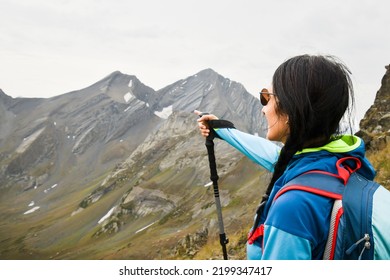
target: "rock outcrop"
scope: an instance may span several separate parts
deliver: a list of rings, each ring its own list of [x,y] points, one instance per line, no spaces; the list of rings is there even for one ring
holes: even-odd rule
[[[366,144],[368,150],[383,150],[390,142],[390,64],[384,68],[386,68],[386,72],[381,81],[381,86],[376,95],[373,105],[369,108],[364,117],[360,122],[360,131],[356,134],[362,137]]]
[[[390,190],[390,65],[387,66],[385,66],[386,72],[382,79],[380,88],[377,93],[373,104],[366,113],[360,124],[360,130],[356,134],[361,137],[362,137],[366,145],[367,151],[367,156],[374,166],[377,172],[376,181],[377,181]]]

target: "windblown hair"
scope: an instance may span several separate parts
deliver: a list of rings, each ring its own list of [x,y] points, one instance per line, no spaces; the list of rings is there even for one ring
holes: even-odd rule
[[[291,58],[279,66],[276,70],[273,77],[273,90],[276,96],[276,110],[277,114],[284,114],[288,116],[288,121],[290,132],[286,140],[274,169],[273,175],[268,186],[262,202],[265,202],[270,194],[274,185],[277,180],[284,172],[290,161],[296,152],[309,147],[320,147],[330,142],[333,137],[337,137],[340,133],[339,126],[344,115],[347,111],[349,115],[349,126],[352,133],[351,114],[354,102],[353,93],[353,89],[349,69],[341,62],[334,57],[328,56],[319,56],[303,55]],[[258,209],[257,221],[263,209]]]

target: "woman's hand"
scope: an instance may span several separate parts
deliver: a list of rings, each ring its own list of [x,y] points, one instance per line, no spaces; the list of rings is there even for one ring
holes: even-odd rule
[[[202,113],[202,112],[195,110],[194,112],[196,115],[201,116],[200,118],[196,121],[198,121],[198,125],[201,135],[205,137],[209,136],[210,132],[209,126],[208,125],[208,121],[210,120],[214,120],[219,119],[214,115],[210,114],[204,115],[202,116],[201,117]]]

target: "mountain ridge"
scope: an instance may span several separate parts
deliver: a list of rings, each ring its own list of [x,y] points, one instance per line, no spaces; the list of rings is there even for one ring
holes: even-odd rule
[[[4,222],[0,227],[0,258],[83,258],[107,258],[110,253],[96,248],[108,241],[117,251],[128,240],[138,239],[141,231],[153,232],[161,230],[176,238],[185,238],[185,233],[202,226],[195,217],[201,219],[213,213],[210,202],[201,202],[197,196],[204,197],[204,184],[208,182],[207,156],[202,137],[197,132],[194,109],[212,112],[242,124],[242,130],[252,133],[259,133],[260,107],[256,99],[240,84],[223,77],[211,69],[206,69],[156,91],[145,85],[134,76],[115,71],[87,87],[47,99],[8,98],[5,94],[0,96],[0,114],[7,121],[0,126],[0,214]],[[242,159],[242,155],[222,142],[217,144],[222,175],[231,174],[237,164],[231,161]],[[188,222],[176,224],[172,229],[166,228],[164,224],[176,223],[172,216]],[[257,166],[248,175],[261,173]],[[83,246],[87,246],[84,255],[78,253]],[[151,251],[147,253],[151,259],[156,257]],[[139,250],[138,246],[133,246],[132,253]],[[194,219],[185,216],[193,212]],[[138,254],[130,253],[135,259]],[[125,235],[129,231],[134,233]]]

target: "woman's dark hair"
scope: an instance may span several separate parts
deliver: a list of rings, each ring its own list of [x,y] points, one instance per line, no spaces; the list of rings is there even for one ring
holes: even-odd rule
[[[276,70],[273,76],[273,91],[276,96],[276,110],[277,114],[283,114],[287,116],[290,130],[277,162],[275,166],[273,175],[268,186],[262,202],[266,201],[272,190],[274,184],[277,180],[284,172],[288,164],[296,152],[309,147],[319,147],[324,145],[331,141],[332,136],[336,136],[340,134],[339,126],[342,119],[349,106],[349,121],[353,106],[353,89],[349,69],[341,62],[334,57],[330,56],[321,56],[301,55],[289,59],[279,66]],[[258,216],[256,220],[260,219],[262,209],[258,209]],[[352,126],[350,122],[349,125],[352,133]]]

